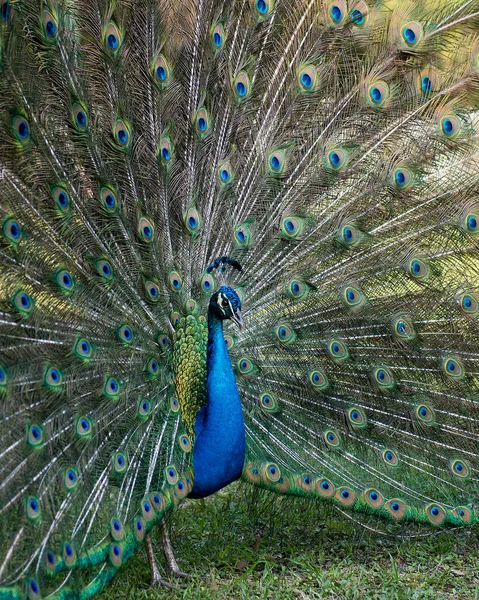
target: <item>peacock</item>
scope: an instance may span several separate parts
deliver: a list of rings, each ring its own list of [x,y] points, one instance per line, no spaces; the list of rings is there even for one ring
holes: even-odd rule
[[[205,498],[239,478],[258,488],[328,503],[364,518],[391,523],[474,526],[479,516],[479,0],[0,0],[0,600],[85,600],[100,592],[143,543],[156,570],[149,534],[186,498]]]

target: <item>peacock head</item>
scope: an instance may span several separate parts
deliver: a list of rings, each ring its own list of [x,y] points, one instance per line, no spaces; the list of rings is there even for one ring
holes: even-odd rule
[[[243,323],[241,313],[241,301],[237,293],[233,288],[226,286],[222,286],[217,292],[212,295],[210,302],[210,306],[220,320],[230,319],[240,328],[240,332],[243,328]]]

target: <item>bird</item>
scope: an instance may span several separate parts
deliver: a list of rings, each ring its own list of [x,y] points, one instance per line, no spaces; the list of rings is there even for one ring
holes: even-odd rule
[[[205,498],[240,478],[258,489],[320,501],[376,522],[461,527],[479,523],[479,414],[479,0],[181,0],[0,0],[0,528],[0,600],[86,600],[101,591],[144,543],[152,554],[150,535],[187,498]]]

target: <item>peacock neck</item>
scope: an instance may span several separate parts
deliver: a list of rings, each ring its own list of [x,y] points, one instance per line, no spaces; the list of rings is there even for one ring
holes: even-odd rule
[[[240,477],[243,466],[245,453],[245,431],[241,405],[235,377],[223,334],[223,323],[210,306],[208,313],[207,378],[206,384],[207,404],[199,411],[195,426],[195,441],[193,458],[194,466],[194,485],[190,497],[197,498],[208,496]]]

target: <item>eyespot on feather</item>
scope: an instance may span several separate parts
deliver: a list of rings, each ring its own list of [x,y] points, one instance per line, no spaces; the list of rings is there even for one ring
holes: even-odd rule
[[[419,93],[427,97],[429,94],[437,92],[440,88],[440,79],[439,72],[434,66],[430,66],[418,73],[418,80],[417,84]]]
[[[427,278],[430,274],[430,270],[428,264],[423,260],[417,257],[410,259],[408,266],[408,271],[410,275],[416,279],[423,280]]]
[[[19,289],[12,298],[12,304],[15,309],[24,317],[28,317],[32,313],[34,306],[34,302],[31,296],[25,291]]]
[[[249,481],[253,483],[257,483],[261,481],[261,475],[260,468],[256,465],[250,463],[244,467],[243,472],[245,476]]]
[[[217,170],[217,174],[218,180],[222,188],[226,188],[233,183],[235,174],[231,164],[230,160],[224,160],[219,163]]]
[[[415,181],[415,177],[413,171],[402,164],[394,170],[392,174],[392,184],[397,190],[404,191],[410,188],[414,185]]]
[[[479,232],[479,210],[476,209],[471,211],[466,214],[463,220],[463,227],[468,234],[477,235]]]
[[[6,389],[8,384],[9,378],[8,373],[4,366],[0,364],[0,392],[5,392]]]
[[[33,578],[27,578],[25,585],[26,589],[26,593],[28,600],[41,600],[42,597],[39,584],[37,580]]]
[[[330,429],[327,430],[323,432],[323,436],[324,440],[328,447],[335,449],[339,448],[341,444],[341,440],[339,436],[334,430]]]
[[[388,367],[384,366],[377,366],[372,371],[372,378],[374,383],[379,387],[381,391],[385,391],[392,390],[396,384],[393,376],[391,371]]]
[[[88,112],[86,108],[83,104],[79,102],[75,102],[72,106],[72,111],[73,123],[75,128],[78,132],[83,133],[87,131],[89,122],[88,117]]]
[[[462,313],[469,316],[477,316],[479,313],[479,302],[476,296],[470,292],[467,292],[460,295],[457,300],[458,300],[459,307]]]
[[[71,200],[69,194],[63,186],[58,185],[53,187],[51,191],[52,197],[55,203],[57,209],[59,213],[63,215],[68,213],[70,210],[70,206]]]
[[[347,166],[349,157],[348,153],[345,149],[339,148],[333,148],[328,152],[327,157],[327,167],[337,172],[344,170]]]
[[[281,477],[281,473],[280,469],[278,465],[272,462],[266,464],[263,468],[263,474],[267,481],[277,483]]]
[[[109,559],[112,566],[119,568],[122,564],[123,550],[121,544],[117,543],[110,544],[109,555]]]
[[[197,135],[201,140],[208,134],[211,129],[212,125],[210,116],[208,112],[205,107],[200,107],[197,111],[195,115],[194,121],[195,129]]]
[[[347,17],[348,16],[346,2],[343,0],[334,0],[328,2],[327,7],[327,12],[329,24],[335,27],[342,25]]]
[[[384,449],[386,450],[383,450],[381,455],[383,460],[386,465],[393,467],[397,467],[399,464],[399,460],[397,455],[393,450],[389,449]]]
[[[471,474],[471,470],[470,466],[468,462],[460,458],[452,458],[449,462],[449,469],[452,474],[462,479],[468,478]]]
[[[355,503],[356,497],[356,493],[352,489],[348,487],[343,486],[337,489],[334,496],[337,501],[344,506],[350,507]]]
[[[145,285],[146,299],[150,302],[155,304],[159,301],[160,297],[160,290],[158,282],[151,280],[146,280]]]
[[[259,21],[261,21],[267,18],[272,14],[274,7],[274,0],[253,0],[255,9],[256,15]]]
[[[110,534],[113,539],[117,541],[121,541],[125,535],[125,530],[122,523],[117,517],[113,517],[110,521]]]
[[[157,358],[151,357],[148,361],[146,366],[146,370],[148,374],[150,379],[153,379],[157,377],[159,373],[159,366]]]
[[[284,150],[280,149],[276,149],[269,152],[267,156],[267,161],[266,168],[268,174],[276,177],[280,177],[284,175],[286,171],[287,167],[287,163],[286,154]]]
[[[169,275],[168,282],[170,287],[172,291],[178,292],[182,289],[183,283],[182,279],[178,272],[176,271],[171,271]]]
[[[149,218],[143,216],[139,219],[138,226],[138,233],[140,240],[146,243],[150,243],[154,241],[155,237],[155,227],[153,223]]]
[[[301,217],[291,216],[287,216],[282,219],[280,227],[281,234],[285,237],[289,239],[296,239],[300,237],[304,229],[305,222]]]
[[[274,394],[270,392],[264,392],[260,394],[259,402],[261,410],[266,414],[276,414],[280,412],[278,402]]]
[[[43,380],[44,385],[53,390],[61,388],[63,380],[63,376],[60,370],[55,367],[47,366],[44,375],[44,382]]]
[[[117,195],[113,188],[107,186],[103,186],[100,191],[100,195],[102,206],[107,214],[113,214],[117,212],[118,208],[118,204]]]
[[[213,274],[210,274],[206,273],[202,276],[201,283],[201,288],[203,292],[208,294],[214,292],[216,287],[216,282]]]
[[[341,297],[344,305],[352,310],[358,310],[363,307],[367,304],[367,299],[358,287],[350,285],[343,288],[341,293]]]
[[[444,509],[441,505],[434,503],[430,503],[432,504],[427,505],[425,509],[428,520],[433,524],[438,525],[442,524],[446,518],[446,513]]]
[[[309,372],[308,377],[309,377],[309,381],[314,388],[320,391],[326,391],[329,387],[329,382],[327,377],[325,373],[320,370],[316,369]]]
[[[74,491],[78,487],[79,481],[79,475],[77,469],[74,467],[68,467],[63,470],[63,478],[65,489],[68,491]]]
[[[354,406],[347,409],[346,414],[349,423],[354,429],[358,429],[367,427],[368,423],[367,422],[367,418],[364,410],[356,406]]]
[[[93,429],[91,420],[87,416],[83,416],[76,419],[75,430],[76,436],[81,439],[89,439],[92,437]]]
[[[393,518],[397,520],[401,520],[405,516],[407,508],[405,503],[398,499],[392,499],[385,503],[385,507],[388,512]]]
[[[55,282],[65,295],[70,295],[74,291],[75,287],[75,282],[74,278],[68,271],[64,269],[60,269],[55,273],[54,278]]]
[[[45,439],[43,428],[37,424],[27,424],[26,433],[26,441],[29,447],[35,449],[39,449],[44,445]]]
[[[41,519],[42,515],[42,511],[40,501],[38,497],[31,495],[24,498],[24,504],[25,512],[27,517],[30,522],[37,522]]]
[[[113,132],[113,136],[118,148],[122,150],[126,150],[130,148],[131,144],[131,133],[130,126],[122,119],[117,119],[114,125]]]
[[[1,2],[0,9],[0,20],[5,23],[8,22],[11,18],[13,13],[12,6],[10,0],[3,0],[3,2]]]
[[[414,21],[410,21],[403,25],[400,30],[401,40],[403,44],[406,48],[414,48],[418,47],[424,36],[424,31],[422,25],[418,22]]]
[[[391,91],[390,87],[386,82],[382,80],[378,80],[370,83],[367,89],[367,103],[372,107],[376,108],[380,108],[384,107],[387,103],[391,95]]]
[[[144,539],[146,533],[145,528],[146,530],[146,520],[141,517],[136,517],[134,520],[133,525],[133,529],[135,536],[136,540],[140,542]]]
[[[2,232],[7,241],[13,246],[17,246],[21,241],[23,236],[23,232],[17,220],[13,217],[9,217],[3,222],[2,227]]]
[[[377,509],[381,507],[384,502],[384,498],[382,494],[378,491],[374,489],[370,488],[363,493],[363,497],[366,502],[373,508]]]
[[[190,452],[192,448],[192,443],[190,437],[186,434],[182,433],[178,438],[178,442],[181,449],[186,453]]]
[[[234,228],[234,237],[237,248],[248,248],[250,245],[252,237],[251,229],[249,223],[243,223]]]
[[[330,498],[334,496],[336,492],[334,485],[326,478],[322,478],[317,482],[316,487],[317,492],[323,497]]]
[[[449,378],[453,380],[459,380],[465,377],[465,370],[462,361],[458,357],[454,356],[450,356],[445,358],[444,358],[441,364],[443,373]]]
[[[449,139],[454,139],[460,134],[462,126],[461,120],[457,116],[453,114],[446,114],[440,118],[439,125],[439,130],[440,134]]]
[[[115,55],[121,47],[123,41],[123,37],[121,33],[115,23],[110,22],[104,30],[103,39],[103,43],[106,50],[110,55]]]
[[[247,100],[251,94],[252,90],[252,86],[248,74],[244,71],[240,71],[234,78],[232,85],[235,97],[237,102],[241,103]]]
[[[152,75],[155,82],[161,89],[165,87],[170,81],[171,75],[170,67],[166,59],[163,54],[160,54],[153,63],[152,68]]]
[[[226,33],[223,25],[218,21],[213,27],[211,31],[211,40],[213,48],[216,53],[223,49],[226,39]]]
[[[327,351],[329,355],[333,360],[340,361],[344,361],[348,359],[350,355],[348,350],[345,344],[339,340],[335,339],[328,343],[327,347]]]
[[[122,452],[115,452],[112,456],[112,462],[113,470],[114,474],[118,475],[122,475],[126,473],[128,469],[128,462],[126,454]]]
[[[285,287],[285,294],[290,298],[294,300],[299,300],[305,298],[311,290],[311,287],[306,283],[299,279],[292,279]]]
[[[108,398],[112,400],[118,400],[121,390],[120,382],[115,378],[110,376],[106,376],[104,385],[103,390],[104,395]]]
[[[250,375],[255,374],[258,370],[258,368],[252,360],[247,357],[241,357],[237,362],[237,367],[240,374],[245,375]]]
[[[201,217],[199,213],[196,209],[192,207],[187,212],[184,217],[185,226],[191,235],[195,236],[199,233],[202,227],[202,221]]]
[[[285,323],[280,323],[275,329],[275,333],[278,340],[283,343],[286,344],[292,343],[296,340],[297,336],[295,332],[292,327]]]
[[[423,423],[427,425],[431,425],[435,423],[436,419],[434,409],[429,404],[425,403],[420,403],[415,407],[414,412],[415,416],[419,422]]]
[[[15,115],[12,120],[12,128],[15,136],[18,142],[23,146],[27,144],[31,137],[30,126],[27,120],[24,116],[20,115]]]
[[[319,83],[319,74],[316,66],[311,64],[304,65],[300,65],[297,75],[298,78],[299,92],[314,93],[318,89]]]
[[[169,136],[165,135],[160,139],[160,143],[157,150],[157,156],[160,161],[164,166],[168,166],[172,161],[174,153],[174,147],[172,142]]]
[[[394,318],[391,324],[391,328],[393,336],[399,341],[408,342],[414,340],[416,337],[416,333],[414,327],[414,323],[411,317],[407,315],[402,314]]]
[[[466,523],[470,523],[472,520],[472,513],[470,509],[466,507],[462,506],[455,508],[453,511],[454,516],[462,521]]]
[[[74,354],[79,358],[86,361],[92,357],[93,353],[93,348],[90,342],[84,338],[77,338],[74,347]]]
[[[152,411],[152,406],[149,400],[143,399],[140,398],[138,402],[137,411],[137,417],[142,420],[143,420],[147,419],[150,415]]]
[[[366,3],[362,1],[356,1],[350,9],[349,14],[351,21],[353,27],[361,29],[365,28],[369,21],[369,11],[368,7]]]
[[[178,482],[179,476],[176,468],[174,465],[170,465],[165,468],[165,472],[166,478],[168,482],[170,485],[174,485]]]

